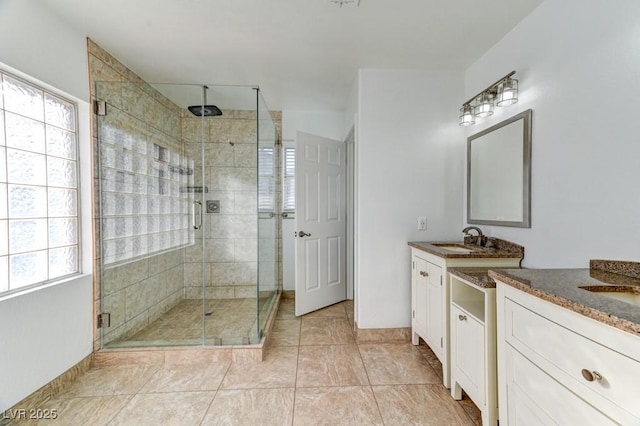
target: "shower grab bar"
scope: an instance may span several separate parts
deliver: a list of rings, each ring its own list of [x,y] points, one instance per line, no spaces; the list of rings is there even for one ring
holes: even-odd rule
[[[201,228],[203,223],[203,215],[202,217],[203,209],[202,202],[198,200],[194,200],[193,202],[192,219],[192,223],[193,229],[197,230]],[[200,223],[196,224],[196,206],[200,207],[199,208],[199,222]]]

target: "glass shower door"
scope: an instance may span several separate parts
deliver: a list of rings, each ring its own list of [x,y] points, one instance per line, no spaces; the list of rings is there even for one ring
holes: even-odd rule
[[[280,276],[279,259],[279,243],[281,216],[280,151],[279,136],[273,120],[260,91],[257,89],[257,111],[258,177],[258,287],[257,291],[258,329],[258,336],[262,336],[279,291]]]
[[[100,257],[100,311],[106,320],[101,329],[101,347],[168,346],[202,344],[203,315],[202,302],[203,279],[198,277],[198,297],[195,303],[186,296],[195,296],[193,291],[187,292],[186,260],[198,257],[202,263],[202,250],[193,249],[197,242],[191,223],[191,206],[195,195],[188,189],[195,185],[196,169],[202,163],[185,149],[183,122],[184,110],[168,97],[167,93],[180,93],[184,96],[195,96],[195,103],[201,103],[201,93],[196,86],[161,85],[156,87],[145,83],[117,82],[96,82],[96,97],[101,102],[101,114],[97,118],[98,139],[97,144],[98,241],[97,252]],[[202,129],[189,137],[202,139]]]

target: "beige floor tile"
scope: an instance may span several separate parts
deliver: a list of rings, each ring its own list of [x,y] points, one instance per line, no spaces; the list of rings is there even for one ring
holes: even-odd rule
[[[272,425],[290,425],[292,421],[295,389],[291,388],[284,389],[265,389],[231,390],[218,391],[202,424],[207,425],[259,425],[263,426]]]
[[[457,401],[453,400],[445,387],[436,383],[436,385],[406,385],[384,386],[372,386],[385,425],[405,425],[409,424],[422,425],[473,425],[464,410]]]
[[[215,338],[221,338],[223,344],[241,344],[244,337],[249,336],[256,321],[256,298],[248,298],[244,299],[205,300],[204,312],[211,312],[208,316],[203,316],[203,300],[183,300],[139,332],[118,343],[122,344],[130,341],[134,347],[138,342],[160,346],[169,344],[192,345],[200,344],[202,340],[202,330],[204,325],[207,342],[211,342]]]
[[[357,345],[326,345],[324,346],[304,346],[300,347],[298,362],[298,369],[296,387],[337,386],[355,386],[368,385],[369,383]]]
[[[338,387],[304,388],[296,389],[293,425],[368,425],[383,424],[371,387],[367,386],[359,386],[355,387]]]
[[[166,364],[152,376],[146,384],[139,392],[144,393],[167,392],[196,391],[217,390],[229,367],[230,363],[210,363],[208,364],[193,365],[183,364]]]
[[[109,426],[125,425],[139,426],[146,425],[174,425],[178,426],[199,425],[206,413],[216,392],[177,392],[175,393],[164,393],[142,394],[135,395],[113,420]]]
[[[159,365],[123,365],[119,366],[111,366],[91,369],[75,381],[71,383],[56,396],[56,399],[80,397],[81,396],[103,396],[112,395],[135,394],[147,383],[153,374],[162,367]]]
[[[442,365],[440,361],[435,354],[428,345],[421,341],[420,345],[416,347],[421,353],[432,367],[440,379],[442,379],[443,375],[442,369]]]
[[[18,422],[21,425],[36,425],[40,424],[55,425],[106,425],[125,405],[133,397],[129,395],[121,395],[119,396],[85,397],[53,400],[46,403],[40,408],[44,411],[48,410],[49,414],[55,413],[56,419],[27,420]]]
[[[409,343],[404,344],[363,344],[359,345],[360,352],[367,372],[372,385],[391,384],[424,384],[439,383],[440,380],[427,361],[415,347]]]
[[[232,363],[220,387],[225,390],[232,389],[269,388],[295,387],[298,352],[298,347],[271,347],[266,353],[263,362],[259,363]]]
[[[458,402],[465,411],[475,426],[482,426],[482,414],[478,407],[474,404],[472,400],[463,392],[463,399]]]
[[[352,330],[347,319],[337,318],[313,318],[311,319],[302,319],[300,345],[320,345],[343,344],[351,344],[355,342]]]
[[[348,314],[354,311],[354,300],[345,300],[344,302],[345,308]]]
[[[344,302],[341,302],[322,309],[306,314],[302,317],[303,319],[318,318],[347,318],[347,314]]]
[[[297,319],[293,320],[275,320],[271,330],[270,345],[275,346],[295,346],[299,345],[300,337],[301,321]]]
[[[278,311],[275,319],[296,319],[295,312],[295,300],[291,299],[283,299],[280,303]]]

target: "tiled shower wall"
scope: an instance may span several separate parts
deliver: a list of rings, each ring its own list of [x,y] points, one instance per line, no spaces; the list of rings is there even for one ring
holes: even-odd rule
[[[95,219],[96,270],[102,272],[102,283],[96,273],[94,297],[96,313],[106,312],[111,314],[111,326],[104,329],[104,344],[136,333],[180,301],[184,295],[183,275],[184,253],[183,245],[186,237],[186,205],[180,205],[177,192],[181,177],[175,178],[165,170],[171,161],[184,161],[180,131],[180,110],[118,61],[90,40],[88,40],[90,79],[92,99],[96,99],[96,82],[100,82],[97,97],[108,102],[107,113],[99,126],[93,115]],[[170,152],[169,161],[159,166],[157,149],[154,145],[162,146]],[[100,329],[95,329],[94,349],[100,348]],[[162,254],[143,257],[150,252],[178,247]],[[162,230],[167,230],[168,238],[159,239]],[[98,131],[102,138],[102,150],[98,143]],[[101,171],[98,154],[103,156]],[[100,185],[104,188],[101,199],[99,190]],[[100,241],[100,234],[104,237],[104,245]],[[105,260],[101,271],[101,256]],[[168,179],[159,179],[161,173]],[[124,262],[132,257],[138,260]],[[103,300],[100,308],[100,296]]]
[[[203,213],[205,223],[204,230],[196,231],[196,244],[185,250],[185,275],[186,297],[190,299],[202,298],[203,289],[201,285],[203,275],[205,284],[204,292],[207,299],[233,298],[256,298],[258,275],[258,236],[273,238],[271,249],[261,243],[260,261],[261,285],[275,290],[277,277],[270,279],[269,272],[277,274],[278,248],[276,237],[280,235],[276,230],[280,217],[262,213],[264,219],[258,220],[256,183],[258,178],[257,161],[256,111],[224,110],[222,116],[205,119],[204,127],[205,143],[205,168],[197,159],[195,168],[203,171],[196,174],[195,185],[205,186],[209,191],[200,195],[204,205],[206,200],[218,200],[220,204],[220,213]],[[191,158],[198,158],[201,148],[202,120],[187,113],[182,118],[182,129],[186,155]],[[202,245],[204,239],[204,262],[202,262]],[[273,114],[274,118],[280,121],[280,114]],[[258,222],[262,230],[258,235]],[[276,164],[276,178],[279,169]]]

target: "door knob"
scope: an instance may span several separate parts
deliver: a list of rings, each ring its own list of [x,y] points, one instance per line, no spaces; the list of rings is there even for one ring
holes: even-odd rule
[[[298,234],[299,237],[311,236],[311,234],[309,233],[307,233],[303,231],[299,231]]]
[[[427,277],[428,275],[429,274],[425,271],[420,271],[419,274],[423,277]]]

